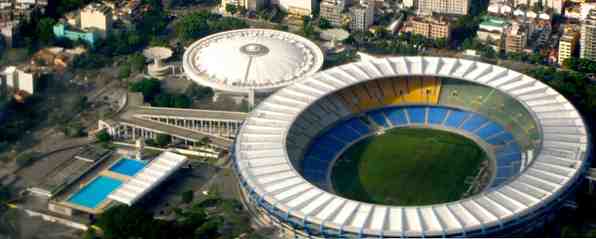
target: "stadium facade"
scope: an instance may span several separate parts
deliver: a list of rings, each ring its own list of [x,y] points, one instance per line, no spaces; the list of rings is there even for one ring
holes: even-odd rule
[[[574,107],[560,94],[540,81],[523,74],[494,65],[462,59],[430,57],[395,57],[369,60],[336,67],[310,76],[277,92],[256,107],[245,121],[231,150],[236,172],[246,197],[266,219],[277,224],[290,235],[299,237],[368,238],[466,236],[473,237],[519,235],[542,225],[575,189],[588,165],[589,137],[583,120]],[[412,126],[445,127],[489,144],[495,159],[494,174],[487,186],[480,192],[457,201],[431,205],[407,206],[379,205],[356,201],[334,194],[329,183],[329,174],[334,160],[353,143],[384,129]],[[487,101],[497,96],[501,97],[489,108]],[[482,88],[491,89],[490,93],[477,90]]]

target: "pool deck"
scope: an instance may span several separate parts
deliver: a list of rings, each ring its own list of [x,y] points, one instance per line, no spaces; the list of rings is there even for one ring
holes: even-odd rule
[[[118,173],[111,171],[108,169],[101,171],[98,176],[106,176],[112,178],[117,179],[123,182],[123,183],[133,178],[133,177],[126,175]]]

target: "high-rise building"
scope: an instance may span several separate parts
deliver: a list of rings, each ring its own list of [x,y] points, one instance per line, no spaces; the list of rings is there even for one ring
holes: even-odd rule
[[[298,16],[310,16],[318,3],[313,0],[279,0],[278,4],[281,9],[287,12],[291,15]]]
[[[526,48],[528,39],[528,33],[526,27],[517,23],[513,23],[507,30],[505,33],[505,51],[508,53],[517,53],[522,52]]]
[[[418,7],[419,11],[429,13],[451,14],[462,15],[467,15],[469,11],[470,5],[470,0],[418,0]]]
[[[437,17],[411,17],[407,23],[411,26],[410,30],[412,33],[421,35],[427,38],[438,39],[444,38],[449,40],[451,32],[451,24],[445,19]]]
[[[580,57],[592,60],[596,60],[596,9],[592,9],[582,23],[581,27],[580,48]]]
[[[107,6],[102,4],[94,3],[95,4],[90,4],[81,10],[80,15],[80,28],[84,30],[91,30],[97,32],[100,36],[105,37],[110,30],[111,30],[113,18],[112,13],[112,9]]]
[[[563,34],[560,39],[559,41],[558,56],[558,61],[559,65],[562,65],[564,61],[572,56],[576,49],[579,37],[579,32],[574,29],[570,27],[566,27]]]
[[[364,6],[360,4],[357,4],[349,8],[350,16],[350,29],[354,31],[367,31],[369,27],[373,24],[374,18],[374,10],[375,4],[371,3]]]
[[[222,0],[221,3],[222,8],[225,9],[226,5],[231,5],[239,7],[243,7],[248,10],[255,11],[261,10],[261,9],[265,7],[266,3],[265,0]]]
[[[346,7],[346,1],[342,0],[322,0],[320,4],[320,17],[325,19],[329,21],[332,26],[338,27],[343,25],[343,18],[344,14],[343,13]]]
[[[515,0],[513,1],[514,7],[521,5],[529,6],[531,10],[535,6],[541,5],[541,6],[543,10],[548,9],[553,9],[554,13],[561,14],[563,11],[564,4],[564,0]]]

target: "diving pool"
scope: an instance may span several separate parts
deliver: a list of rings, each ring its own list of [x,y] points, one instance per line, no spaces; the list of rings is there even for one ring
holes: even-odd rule
[[[85,186],[75,194],[69,198],[68,202],[79,205],[89,208],[95,208],[108,197],[109,194],[116,189],[122,184],[122,181],[108,177],[104,176],[99,176],[91,182]]]
[[[122,158],[115,164],[109,169],[110,171],[129,176],[133,176],[145,167],[146,165],[145,163],[137,160],[134,160],[126,158]]]

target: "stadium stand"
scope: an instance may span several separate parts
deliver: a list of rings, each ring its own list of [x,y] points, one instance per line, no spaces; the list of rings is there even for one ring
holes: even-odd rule
[[[522,151],[520,147],[515,141],[512,135],[497,123],[477,113],[440,106],[404,106],[398,107],[394,106],[372,111],[366,113],[376,124],[387,129],[398,126],[406,126],[411,124],[444,127],[478,136],[478,138],[495,147],[495,155],[497,163],[496,178],[489,187],[497,187],[515,175],[521,170],[522,162]],[[321,171],[328,173],[332,167],[331,162],[349,145],[373,132],[370,126],[358,116],[337,123],[327,131],[312,140],[306,154],[303,170],[307,172],[318,172],[313,176],[317,185],[327,185],[326,176],[319,176]],[[308,162],[315,159],[317,162]]]

